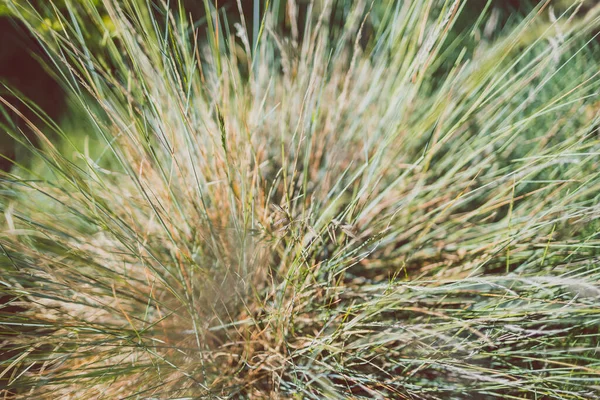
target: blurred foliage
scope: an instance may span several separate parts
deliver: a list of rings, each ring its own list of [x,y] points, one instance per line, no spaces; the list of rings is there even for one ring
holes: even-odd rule
[[[2,35],[0,39],[0,81],[21,94],[20,98],[28,98],[52,119],[61,119],[66,103],[63,92],[51,76],[57,71],[48,71],[48,62],[43,68],[39,63],[44,54],[24,25],[11,19],[7,0],[0,0],[0,27]],[[433,69],[432,74],[439,79],[429,81],[433,89],[440,84],[459,59],[472,57],[472,52],[480,42],[496,40],[508,28],[514,26],[541,1],[499,0],[468,0],[448,33],[444,46],[445,58]],[[253,0],[240,0],[241,15],[237,0],[225,0],[216,2],[207,2],[213,7],[218,6],[219,13],[214,15],[229,32],[220,32],[221,46],[243,46],[238,34],[235,43],[229,43],[226,38],[230,38],[242,22],[246,28],[249,40],[254,44],[259,33],[259,24],[267,4],[274,11],[271,15],[285,42],[289,42],[294,35],[294,29],[305,25],[310,5],[308,0],[297,0],[296,22],[292,23],[286,0],[257,1]],[[76,18],[85,18],[86,10],[92,6],[102,14],[102,26],[89,20],[80,33],[101,64],[108,66],[113,58],[105,47],[108,36],[115,37],[114,27],[106,11],[102,7],[102,0],[89,0],[83,1],[61,0],[49,2],[45,0],[29,0],[41,14],[30,18],[26,21],[37,33],[64,30],[64,22],[75,16],[67,16],[66,5],[71,5],[71,12],[80,13]],[[208,29],[205,2],[196,0],[170,1],[170,15],[165,14],[161,0],[143,1],[139,4],[150,4],[150,11],[157,22],[175,16],[179,18],[184,14],[189,21],[190,33],[201,41],[206,41]],[[328,17],[330,29],[330,41],[334,42],[337,35],[344,31],[353,2],[334,0],[332,10]],[[370,27],[378,24],[388,11],[399,4],[392,0],[381,0],[373,3],[362,33],[362,46],[374,33]],[[596,4],[593,0],[577,2],[570,0],[553,1],[544,18],[550,23],[552,18],[570,7],[579,7],[581,16]],[[540,38],[548,27],[538,21],[539,29],[530,29],[522,39],[522,47]],[[14,145],[7,135],[0,131],[0,153],[12,158],[14,154]],[[0,104],[0,123],[14,123],[5,108]],[[36,114],[23,104],[16,104],[17,109],[29,118],[36,118]],[[468,35],[464,33],[473,27],[473,20],[478,20],[479,28]],[[299,28],[296,40],[302,41],[304,32]],[[0,160],[0,168],[6,168],[9,164]],[[9,99],[14,98],[5,90],[1,90]],[[317,9],[320,2],[312,2]]]

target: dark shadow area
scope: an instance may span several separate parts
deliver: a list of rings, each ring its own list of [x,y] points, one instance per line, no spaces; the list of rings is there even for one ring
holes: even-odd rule
[[[28,106],[18,99],[17,93],[37,105],[49,117],[54,120],[59,118],[65,110],[65,94],[60,85],[56,82],[47,69],[48,60],[44,50],[23,24],[11,18],[1,17],[0,24],[0,96],[15,108],[16,112],[0,101],[0,153],[11,160],[18,156],[19,150],[14,141],[8,134],[8,130],[21,130],[30,141],[33,135],[22,119],[18,117],[19,113],[34,123],[39,123],[40,119],[36,115]],[[5,170],[10,168],[11,162],[3,157],[0,161],[0,169]]]

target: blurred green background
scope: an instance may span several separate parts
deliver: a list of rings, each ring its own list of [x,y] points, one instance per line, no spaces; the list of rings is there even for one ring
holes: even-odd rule
[[[37,124],[41,124],[42,119],[29,107],[17,99],[26,98],[36,105],[52,120],[65,124],[75,111],[70,109],[66,90],[54,79],[50,61],[42,48],[28,31],[24,24],[17,21],[9,15],[8,7],[0,5],[0,96],[13,106],[9,108],[4,102],[0,102],[0,156],[0,169],[6,170],[12,167],[12,160],[27,163],[27,155],[22,152],[7,132],[11,131],[23,131],[25,140],[33,140],[33,136],[19,114]],[[468,26],[486,10],[488,18],[482,26],[487,26],[482,33],[484,39],[492,40],[495,35],[499,34],[504,26],[520,19],[540,1],[500,0],[468,0],[462,13],[449,37],[450,42],[460,36],[464,28]],[[257,0],[241,0],[243,14],[248,27],[248,37],[256,37],[258,26],[254,21],[258,21],[264,11],[265,1]],[[203,1],[193,0],[183,0],[183,7],[188,15],[194,22],[202,41],[206,36],[201,34],[206,31],[206,15]],[[217,1],[220,14],[229,24],[240,20],[240,15],[236,0]],[[352,1],[334,0],[334,7],[329,19],[330,25],[341,25],[352,4]],[[281,9],[278,29],[289,34],[290,24],[285,9],[285,0],[278,4]],[[302,26],[306,20],[307,8],[310,0],[298,0],[298,26]],[[482,38],[464,38],[464,45],[468,48]],[[42,23],[46,24],[48,29],[56,29],[56,22],[46,18]],[[47,0],[36,0],[32,2],[41,8],[49,6]],[[102,52],[101,38],[96,38],[94,44],[98,52]],[[435,72],[442,79],[446,71],[443,65]],[[158,2],[153,5],[154,12],[160,17],[161,9]],[[591,7],[595,2],[587,0],[583,5],[582,10]],[[391,0],[376,0],[374,4],[385,5]],[[556,1],[557,5],[566,6],[573,1]],[[177,12],[176,2],[172,1],[172,11]],[[458,47],[453,50],[457,54],[463,49]],[[61,11],[61,0],[56,4]],[[62,0],[62,11],[66,0]],[[94,0],[96,4],[101,0]]]

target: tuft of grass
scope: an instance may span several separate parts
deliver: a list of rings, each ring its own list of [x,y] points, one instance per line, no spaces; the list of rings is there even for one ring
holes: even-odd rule
[[[88,140],[73,139],[66,125],[31,126],[38,144],[24,143],[32,153],[33,167],[18,166],[0,177],[0,383],[6,397],[49,399],[176,399],[209,398],[588,399],[600,396],[600,263],[600,99],[599,6],[581,7],[582,2],[540,2],[530,14],[499,23],[492,3],[460,29],[454,23],[469,10],[470,1],[312,1],[305,26],[293,26],[300,2],[272,0],[263,13],[255,12],[252,33],[244,21],[229,27],[210,0],[203,1],[209,17],[204,26],[188,20],[184,10],[148,0],[65,1],[65,10],[9,0],[7,6],[33,29],[54,61],[54,67],[78,108]],[[281,34],[281,20],[291,21],[290,35]],[[38,28],[46,18],[55,21],[53,30]]]

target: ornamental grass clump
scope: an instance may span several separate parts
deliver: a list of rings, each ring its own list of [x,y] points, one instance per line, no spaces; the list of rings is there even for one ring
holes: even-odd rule
[[[82,127],[74,135],[67,125],[23,120],[23,131],[10,131],[31,153],[31,162],[18,164],[0,179],[0,389],[7,398],[66,399],[188,399],[207,398],[590,399],[600,397],[600,111],[599,6],[586,3],[541,1],[525,16],[504,18],[493,1],[473,17],[469,1],[276,1],[266,2],[250,16],[216,13],[214,2],[204,1],[207,18],[191,21],[183,6],[140,0],[66,1],[64,7],[6,0],[7,7],[33,30],[54,62],[50,67],[67,91]],[[3,107],[18,113],[18,108],[1,97]]]

